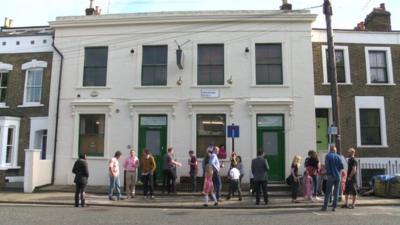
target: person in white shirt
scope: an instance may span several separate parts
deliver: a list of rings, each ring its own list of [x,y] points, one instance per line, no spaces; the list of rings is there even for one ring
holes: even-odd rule
[[[110,159],[109,162],[108,168],[109,172],[109,176],[110,184],[108,196],[110,201],[111,200],[114,201],[115,199],[113,196],[114,189],[118,190],[117,191],[117,199],[119,200],[123,200],[120,188],[119,168],[119,163],[118,161],[120,157],[123,154],[119,151],[116,151],[113,158]]]
[[[238,166],[235,164],[230,165],[232,166],[230,170],[229,171],[229,175],[230,183],[229,192],[227,198],[228,201],[237,189],[238,192],[239,198],[239,201],[242,201],[242,197],[241,188],[239,184],[240,172],[236,167]]]

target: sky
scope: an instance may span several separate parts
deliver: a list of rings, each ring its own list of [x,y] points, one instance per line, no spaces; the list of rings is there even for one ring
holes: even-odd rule
[[[143,12],[174,11],[215,10],[277,10],[282,3],[282,0],[95,0],[94,5],[98,5],[102,10],[102,14],[128,13]],[[48,21],[54,21],[57,16],[69,16],[84,15],[84,11],[89,5],[90,0],[0,0],[0,20],[2,26],[5,16],[14,20],[12,26],[29,26],[48,25]],[[364,20],[367,14],[371,12],[374,7],[379,7],[380,3],[385,3],[387,10],[391,12],[392,30],[400,30],[400,0],[331,0],[333,7],[333,12],[332,23],[334,28],[351,29],[355,27],[357,23]],[[322,13],[322,7],[317,7],[323,5],[323,0],[287,0],[293,5],[293,9],[310,9],[312,13],[319,14],[313,25],[314,28],[325,28],[325,19]]]

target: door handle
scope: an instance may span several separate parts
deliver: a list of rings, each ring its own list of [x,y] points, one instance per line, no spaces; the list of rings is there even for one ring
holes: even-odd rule
[[[317,141],[318,144],[321,144],[323,142],[321,141]]]

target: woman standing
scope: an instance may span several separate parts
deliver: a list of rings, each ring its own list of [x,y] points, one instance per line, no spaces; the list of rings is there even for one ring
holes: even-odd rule
[[[308,157],[305,162],[305,166],[308,173],[311,177],[313,181],[313,197],[316,198],[318,190],[317,189],[317,175],[319,171],[320,167],[320,163],[318,157],[317,152],[313,150],[310,150],[308,153]]]
[[[298,203],[297,196],[298,191],[299,187],[299,182],[300,178],[298,174],[298,170],[300,166],[301,157],[297,155],[295,156],[294,157],[291,166],[291,174],[292,180],[291,184],[292,194],[292,202],[294,203]]]

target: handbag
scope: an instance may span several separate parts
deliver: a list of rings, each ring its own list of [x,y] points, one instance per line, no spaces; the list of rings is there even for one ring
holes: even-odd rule
[[[288,185],[292,185],[294,181],[293,176],[291,174],[285,179],[287,180],[285,180]]]

